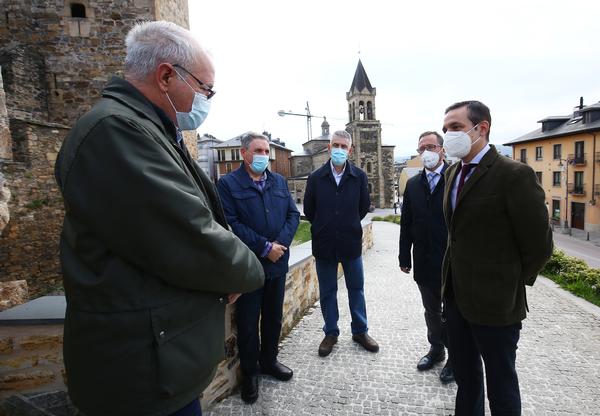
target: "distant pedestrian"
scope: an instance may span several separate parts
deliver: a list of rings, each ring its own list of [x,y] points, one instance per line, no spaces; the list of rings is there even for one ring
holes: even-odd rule
[[[552,253],[552,235],[549,225],[544,193],[533,170],[528,165],[500,156],[494,146],[489,144],[491,117],[489,108],[479,101],[467,101],[454,104],[447,109],[444,121],[444,147],[448,155],[462,160],[445,171],[444,212],[449,234],[448,245],[444,259],[442,294],[449,338],[449,351],[458,387],[455,406],[455,415],[484,416],[485,403],[484,378],[481,359],[484,363],[489,404],[492,415],[521,415],[521,403],[518,379],[515,366],[517,345],[520,336],[521,322],[526,316],[527,305],[525,285],[533,285],[539,272]]]
[[[342,264],[347,289],[352,320],[351,325],[352,339],[368,351],[375,352],[379,350],[378,344],[368,333],[366,305],[364,294],[364,273],[362,259],[362,230],[361,221],[369,211],[370,203],[366,174],[347,159],[351,153],[352,138],[346,131],[337,131],[332,136],[329,146],[330,159],[308,177],[304,200],[304,213],[311,223],[312,241],[312,251],[315,258],[320,292],[320,304],[325,324],[323,328],[325,335],[318,349],[319,355],[324,357],[330,354],[338,338],[340,332],[338,326],[337,279],[338,263]]]
[[[447,240],[447,230],[443,213],[444,173],[448,166],[445,161],[442,135],[433,131],[426,131],[419,138],[417,152],[420,154],[424,167],[420,174],[409,179],[405,189],[401,214],[399,248],[399,263],[401,271],[408,274],[414,267],[413,276],[418,286],[425,311],[425,321],[427,329],[427,337],[430,347],[426,355],[419,360],[416,368],[421,371],[429,370],[437,363],[445,360],[446,332],[442,320],[441,277],[441,268]],[[452,382],[454,378],[450,359],[438,376],[443,383]]]
[[[282,315],[290,246],[299,223],[300,214],[289,192],[285,178],[268,170],[270,148],[269,139],[264,135],[250,132],[241,137],[241,153],[243,162],[240,168],[221,178],[218,183],[218,187],[227,220],[233,231],[254,253],[260,259],[266,278],[264,285],[256,290],[242,295],[236,302],[236,318],[238,333],[237,339],[243,379],[241,391],[241,396],[245,403],[254,403],[258,397],[258,373],[268,374],[283,382],[292,379],[293,371],[277,360],[278,347],[282,324]]]
[[[394,214],[397,215],[397,210],[398,206],[397,202],[394,202],[393,206],[394,210]]]

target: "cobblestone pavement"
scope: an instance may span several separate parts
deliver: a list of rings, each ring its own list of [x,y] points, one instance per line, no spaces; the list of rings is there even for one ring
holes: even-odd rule
[[[254,405],[245,405],[237,392],[204,412],[209,416],[236,415],[453,415],[455,385],[442,386],[438,378],[441,364],[426,372],[417,372],[416,367],[417,360],[427,351],[426,332],[418,289],[411,276],[400,273],[397,260],[399,226],[389,223],[374,222],[374,246],[364,258],[366,281],[365,285],[370,333],[380,344],[380,353],[368,353],[351,340],[347,295],[342,279],[338,296],[340,309],[340,338],[331,355],[324,358],[318,356],[317,349],[322,337],[322,319],[318,303],[282,343],[279,359],[296,371],[290,382],[280,382],[268,376],[260,377],[260,397]],[[531,313],[524,322],[517,358],[522,393],[523,415],[537,416],[550,415],[600,415],[600,308],[577,299],[558,288],[551,282],[540,278],[528,294]]]

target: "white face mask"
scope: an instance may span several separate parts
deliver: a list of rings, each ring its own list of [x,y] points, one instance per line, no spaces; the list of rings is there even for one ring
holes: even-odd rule
[[[444,148],[449,156],[453,157],[462,158],[468,155],[471,149],[472,145],[476,143],[480,140],[481,136],[480,136],[472,143],[470,137],[468,134],[471,130],[475,129],[478,125],[478,124],[466,132],[460,131],[449,131],[445,133],[444,138]]]
[[[440,156],[439,153],[430,151],[429,150],[425,150],[421,155],[422,162],[425,167],[426,168],[431,170],[432,169],[437,166],[440,160]]]

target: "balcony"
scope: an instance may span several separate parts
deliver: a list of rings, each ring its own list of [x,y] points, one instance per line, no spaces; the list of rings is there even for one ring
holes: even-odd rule
[[[568,159],[573,165],[578,166],[582,166],[586,165],[586,154],[584,153],[582,154],[570,154],[568,155]]]
[[[581,185],[580,184],[568,183],[567,189],[568,193],[569,193],[575,196],[584,196],[585,194],[585,184]]]

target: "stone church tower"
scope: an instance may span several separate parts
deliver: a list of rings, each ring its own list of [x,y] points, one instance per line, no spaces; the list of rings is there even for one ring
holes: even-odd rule
[[[394,146],[382,145],[381,134],[381,123],[376,117],[376,108],[375,104],[376,88],[372,87],[361,61],[359,60],[350,90],[347,94],[349,121],[346,125],[346,129],[352,136],[354,149],[351,158],[354,163],[366,172],[369,183],[369,191],[373,205],[380,208],[388,208],[393,206],[394,200],[394,167],[393,154]]]
[[[61,278],[58,260],[58,244],[63,216],[63,203],[53,175],[55,160],[62,141],[77,118],[87,111],[100,97],[103,88],[111,76],[121,74],[125,53],[124,38],[135,23],[145,20],[167,20],[189,28],[188,0],[0,0],[0,173],[4,187],[0,191],[0,222],[6,226],[0,236],[0,281],[27,280],[31,297],[36,297],[61,286]],[[185,138],[189,149],[195,156],[196,138],[194,133]]]

